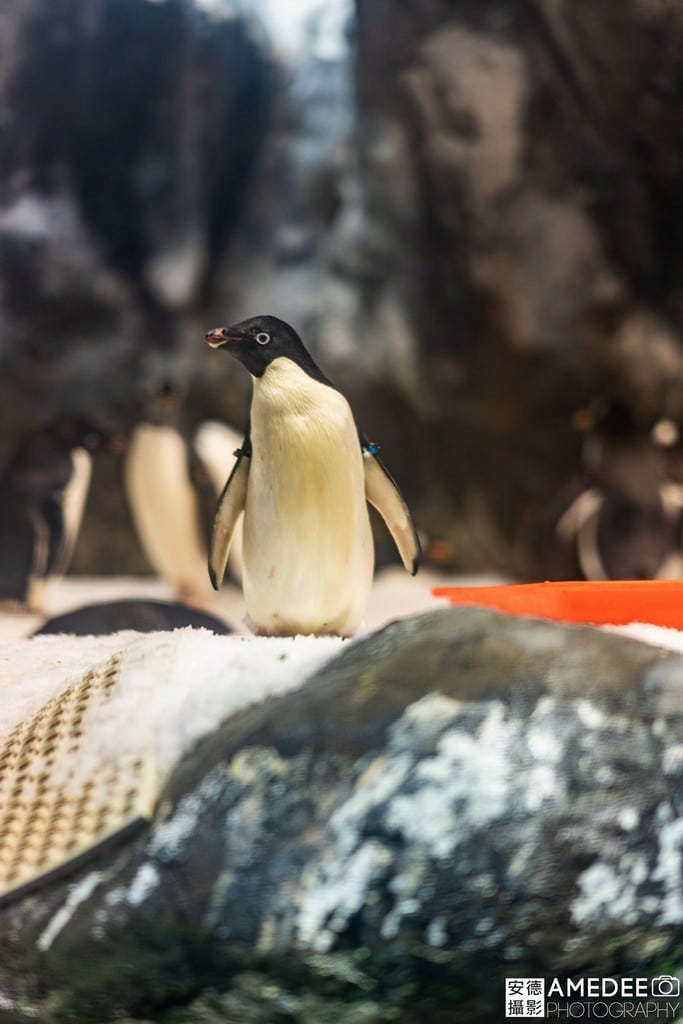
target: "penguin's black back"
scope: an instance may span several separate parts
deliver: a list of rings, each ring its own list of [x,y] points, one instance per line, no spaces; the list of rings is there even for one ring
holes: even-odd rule
[[[144,632],[168,631],[188,626],[208,629],[218,634],[226,635],[232,632],[231,628],[222,620],[180,603],[166,602],[151,600],[123,600],[83,606],[67,613],[51,618],[38,629],[34,635],[50,634],[103,635],[125,630]]]

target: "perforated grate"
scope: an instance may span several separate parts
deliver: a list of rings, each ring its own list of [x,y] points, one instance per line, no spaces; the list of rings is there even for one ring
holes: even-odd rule
[[[2,901],[66,865],[135,822],[151,818],[155,799],[154,768],[151,758],[136,757],[114,765],[92,756],[86,772],[74,770],[82,751],[86,713],[96,699],[106,701],[114,691],[119,677],[119,659],[116,655],[103,666],[94,669],[14,729],[0,750],[0,897]]]

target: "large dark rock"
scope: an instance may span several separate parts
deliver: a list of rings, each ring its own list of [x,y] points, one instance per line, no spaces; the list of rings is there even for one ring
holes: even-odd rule
[[[235,714],[176,768],[148,832],[98,856],[76,874],[0,910],[0,1020],[104,1022],[124,1015],[176,1024],[195,1022],[337,1021],[352,1024],[445,1022],[460,1019],[496,1024],[503,1018],[504,977],[674,973],[683,967],[681,760],[683,664],[679,656],[605,632],[508,617],[478,609],[443,610],[397,624],[349,646],[296,692]]]

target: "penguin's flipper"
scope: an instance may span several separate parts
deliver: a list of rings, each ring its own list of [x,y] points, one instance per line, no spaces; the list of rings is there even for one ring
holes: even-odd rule
[[[377,455],[373,445],[363,444],[363,457],[366,499],[382,516],[395,542],[406,570],[412,575],[416,574],[421,553],[419,541],[410,512],[395,482]]]
[[[220,497],[216,511],[209,554],[209,573],[212,585],[215,590],[219,589],[223,580],[234,531],[238,520],[245,507],[251,452],[251,446],[248,436],[237,454],[237,459],[227,482]]]
[[[35,533],[35,539],[32,575],[38,578],[45,578],[55,573],[60,565],[62,552],[66,543],[64,515],[61,494],[54,493],[47,496],[41,505],[39,510],[32,510],[31,517]]]

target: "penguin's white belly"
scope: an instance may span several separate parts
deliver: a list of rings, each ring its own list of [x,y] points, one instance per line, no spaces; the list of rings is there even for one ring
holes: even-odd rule
[[[264,376],[255,382],[251,421],[253,447],[245,507],[243,585],[250,627],[257,632],[271,635],[353,633],[362,622],[372,578],[373,546],[366,501],[362,457],[353,415],[344,397],[333,389],[311,379],[291,361],[279,358],[270,365]]]
[[[147,557],[156,571],[172,583],[182,595],[202,595],[208,590],[208,574],[206,566],[206,545],[201,533],[198,503],[188,474],[186,445],[176,430],[144,423],[135,429],[126,461],[126,489],[136,528]]]

